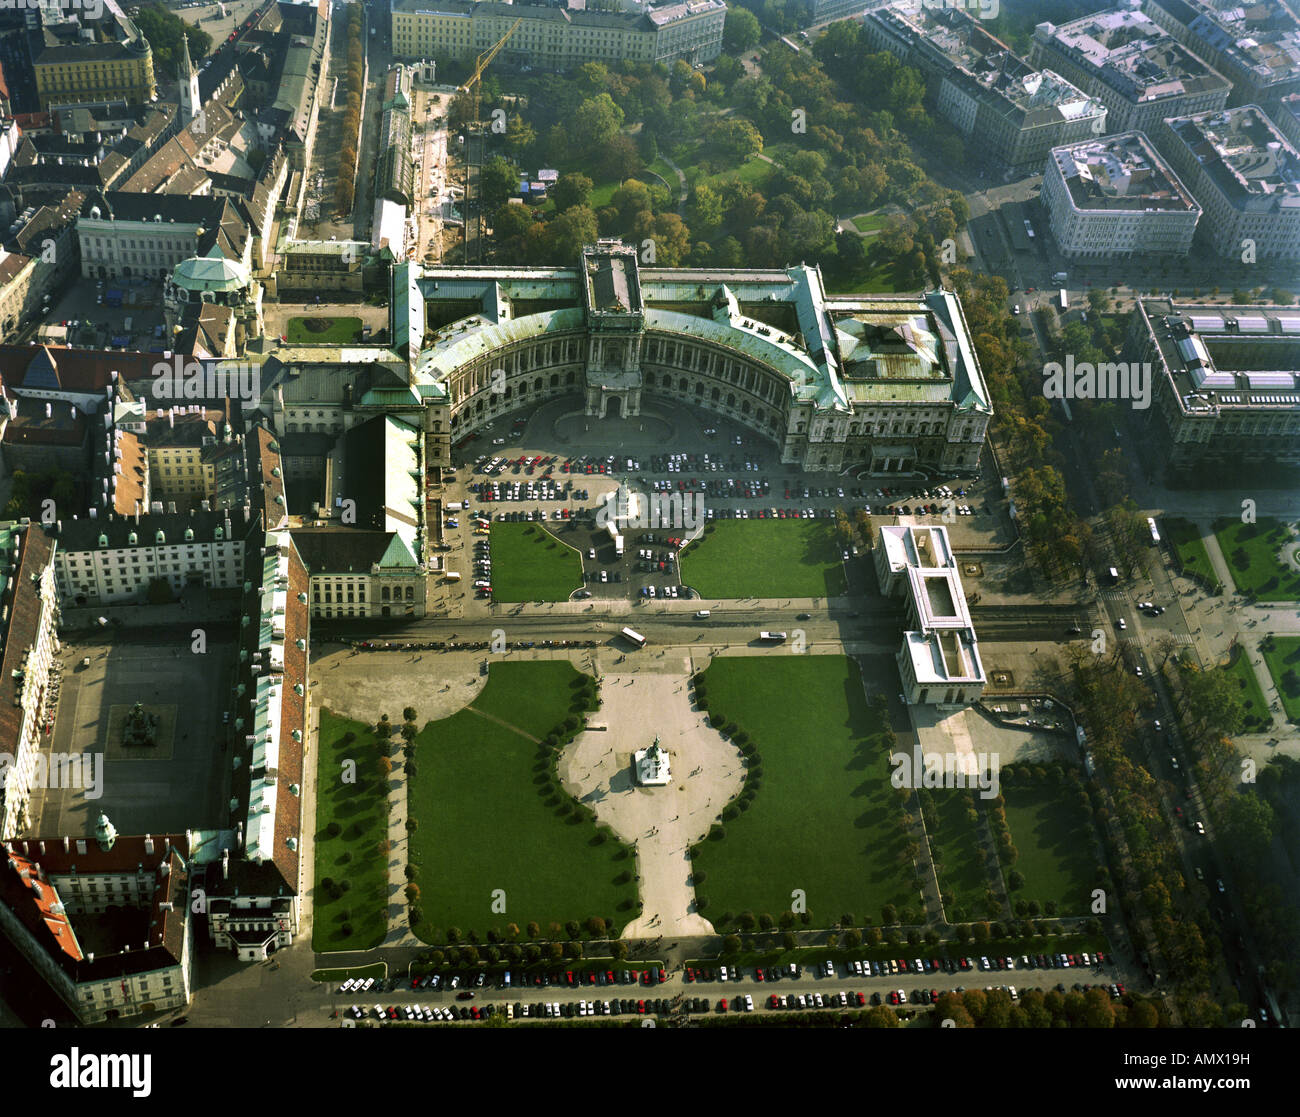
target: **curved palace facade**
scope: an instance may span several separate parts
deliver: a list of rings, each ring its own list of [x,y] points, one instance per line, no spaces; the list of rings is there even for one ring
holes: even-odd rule
[[[315,455],[321,433],[335,436],[376,413],[395,414],[422,429],[426,464],[449,465],[457,442],[499,416],[567,394],[592,418],[636,416],[659,401],[693,405],[741,423],[778,446],[783,463],[832,472],[859,466],[881,475],[929,469],[948,473],[975,470],[993,408],[957,296],[944,290],[905,296],[828,296],[816,267],[731,271],[641,268],[634,249],[615,240],[585,247],[577,268],[426,268],[404,262],[393,269],[388,346],[281,347],[263,366],[264,402],[290,464]]]

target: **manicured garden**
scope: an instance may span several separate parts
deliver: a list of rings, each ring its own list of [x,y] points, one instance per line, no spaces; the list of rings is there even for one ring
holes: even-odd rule
[[[1291,722],[1300,722],[1300,672],[1297,668],[1300,663],[1300,637],[1270,637],[1264,642],[1261,649],[1288,718]]]
[[[564,661],[493,663],[486,688],[469,707],[444,720],[428,724],[416,738],[408,769],[409,813],[417,828],[410,835],[410,876],[416,891],[408,895],[415,934],[431,944],[458,940],[462,933],[515,938],[531,923],[559,939],[567,922],[600,918],[617,929],[637,915],[634,857],[606,828],[597,828],[591,808],[573,801],[554,775],[557,750],[579,730],[583,710],[594,708],[594,683]]]
[[[910,834],[901,827],[902,798],[891,785],[888,755],[892,749],[883,696],[867,701],[858,662],[845,656],[783,655],[719,658],[695,682],[713,725],[737,726],[730,739],[747,755],[747,787],[694,851],[696,893],[704,914],[720,931],[771,918],[784,926],[794,924],[792,906],[805,905],[812,926],[824,926],[848,915],[860,922],[884,922],[885,908],[921,907],[909,850]],[[877,693],[891,664],[887,656],[870,659],[871,691]]]
[[[1013,845],[999,844],[1005,882],[1014,908],[1022,901],[1029,906],[1028,915],[1080,916],[1089,914],[1089,906],[1098,871],[1098,846],[1089,813],[1079,800],[1081,785],[1067,778],[1053,779],[1049,769],[1048,778],[1003,783],[1006,825]],[[995,835],[999,832],[996,804],[987,804]]]
[[[285,333],[289,345],[319,345],[356,343],[362,340],[362,320],[357,317],[298,317],[289,319],[286,324]]]
[[[1281,556],[1300,545],[1300,539],[1292,535],[1288,525],[1271,518],[1261,518],[1255,523],[1242,523],[1238,520],[1221,520],[1216,523],[1215,530],[1221,549],[1238,590],[1260,601],[1300,601],[1300,573]]]
[[[723,520],[709,523],[702,537],[683,551],[680,561],[683,584],[689,585],[705,598],[779,597],[788,598],[837,596],[846,593],[846,581],[834,521],[822,520],[786,520]]]
[[[578,552],[558,539],[538,523],[497,523],[492,523],[490,536],[493,573],[493,596],[496,601],[510,603],[530,601],[564,601],[582,584],[582,566]]]
[[[921,792],[928,840],[944,902],[945,914],[950,923],[983,916],[987,910],[987,896],[991,883],[988,875],[978,815],[980,804],[976,794],[965,790],[935,789]]]
[[[337,717],[323,709],[320,717],[315,848],[315,889],[313,897],[313,949],[318,952],[367,949],[380,944],[387,930],[387,885],[388,775],[383,766],[388,749],[369,725]]]

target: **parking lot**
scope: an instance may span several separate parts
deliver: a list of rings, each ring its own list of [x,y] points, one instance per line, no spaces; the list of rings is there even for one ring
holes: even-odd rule
[[[603,1017],[849,1010],[885,1005],[906,1011],[932,1009],[947,992],[1003,990],[1013,1002],[1031,990],[1066,992],[1101,988],[1115,1001],[1128,994],[1111,958],[1084,952],[1027,955],[833,960],[743,968],[721,962],[668,972],[659,964],[634,963],[623,969],[531,969],[489,974],[481,970],[449,970],[425,976],[346,981],[335,987],[343,1017],[387,1023],[483,1022],[500,1013],[513,1020]]]
[[[546,405],[531,418],[503,417],[460,444],[458,459],[465,463],[430,490],[443,500],[447,570],[475,569],[475,578],[437,591],[447,609],[470,602],[491,603],[491,553],[482,543],[492,522],[536,522],[582,555],[583,581],[573,597],[621,601],[695,596],[680,580],[675,557],[701,523],[723,519],[833,519],[840,508],[851,517],[860,513],[891,523],[901,516],[914,523],[945,523],[958,545],[1003,545],[1016,537],[998,481],[990,477],[891,479],[890,485],[850,472],[835,476],[801,471],[780,463],[774,445],[735,426],[700,427],[687,415],[648,420],[646,425],[682,432],[694,424],[694,437],[672,441],[699,445],[669,453],[646,452],[632,443],[615,455],[604,445],[585,453],[571,447],[557,454],[555,429],[572,430],[571,417],[548,418]],[[619,484],[625,484],[649,501],[656,497],[680,517],[675,527],[646,526],[623,530],[623,554],[596,515]],[[593,422],[583,441],[598,443],[602,422]]]

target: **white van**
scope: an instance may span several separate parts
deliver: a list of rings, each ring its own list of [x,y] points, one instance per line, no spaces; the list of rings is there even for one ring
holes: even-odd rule
[[[694,613],[696,619],[708,619],[711,615],[711,611],[706,609],[701,610],[697,610],[695,614]]]
[[[456,582],[460,581],[462,576],[460,572],[456,571],[444,571],[444,580],[451,582]]]

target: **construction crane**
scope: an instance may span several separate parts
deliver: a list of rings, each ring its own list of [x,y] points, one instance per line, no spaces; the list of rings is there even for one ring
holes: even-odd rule
[[[471,123],[477,123],[479,118],[479,96],[480,80],[483,73],[523,21],[522,17],[516,20],[505,34],[488,50],[479,55],[473,72],[459,91],[470,96],[472,109]]]

